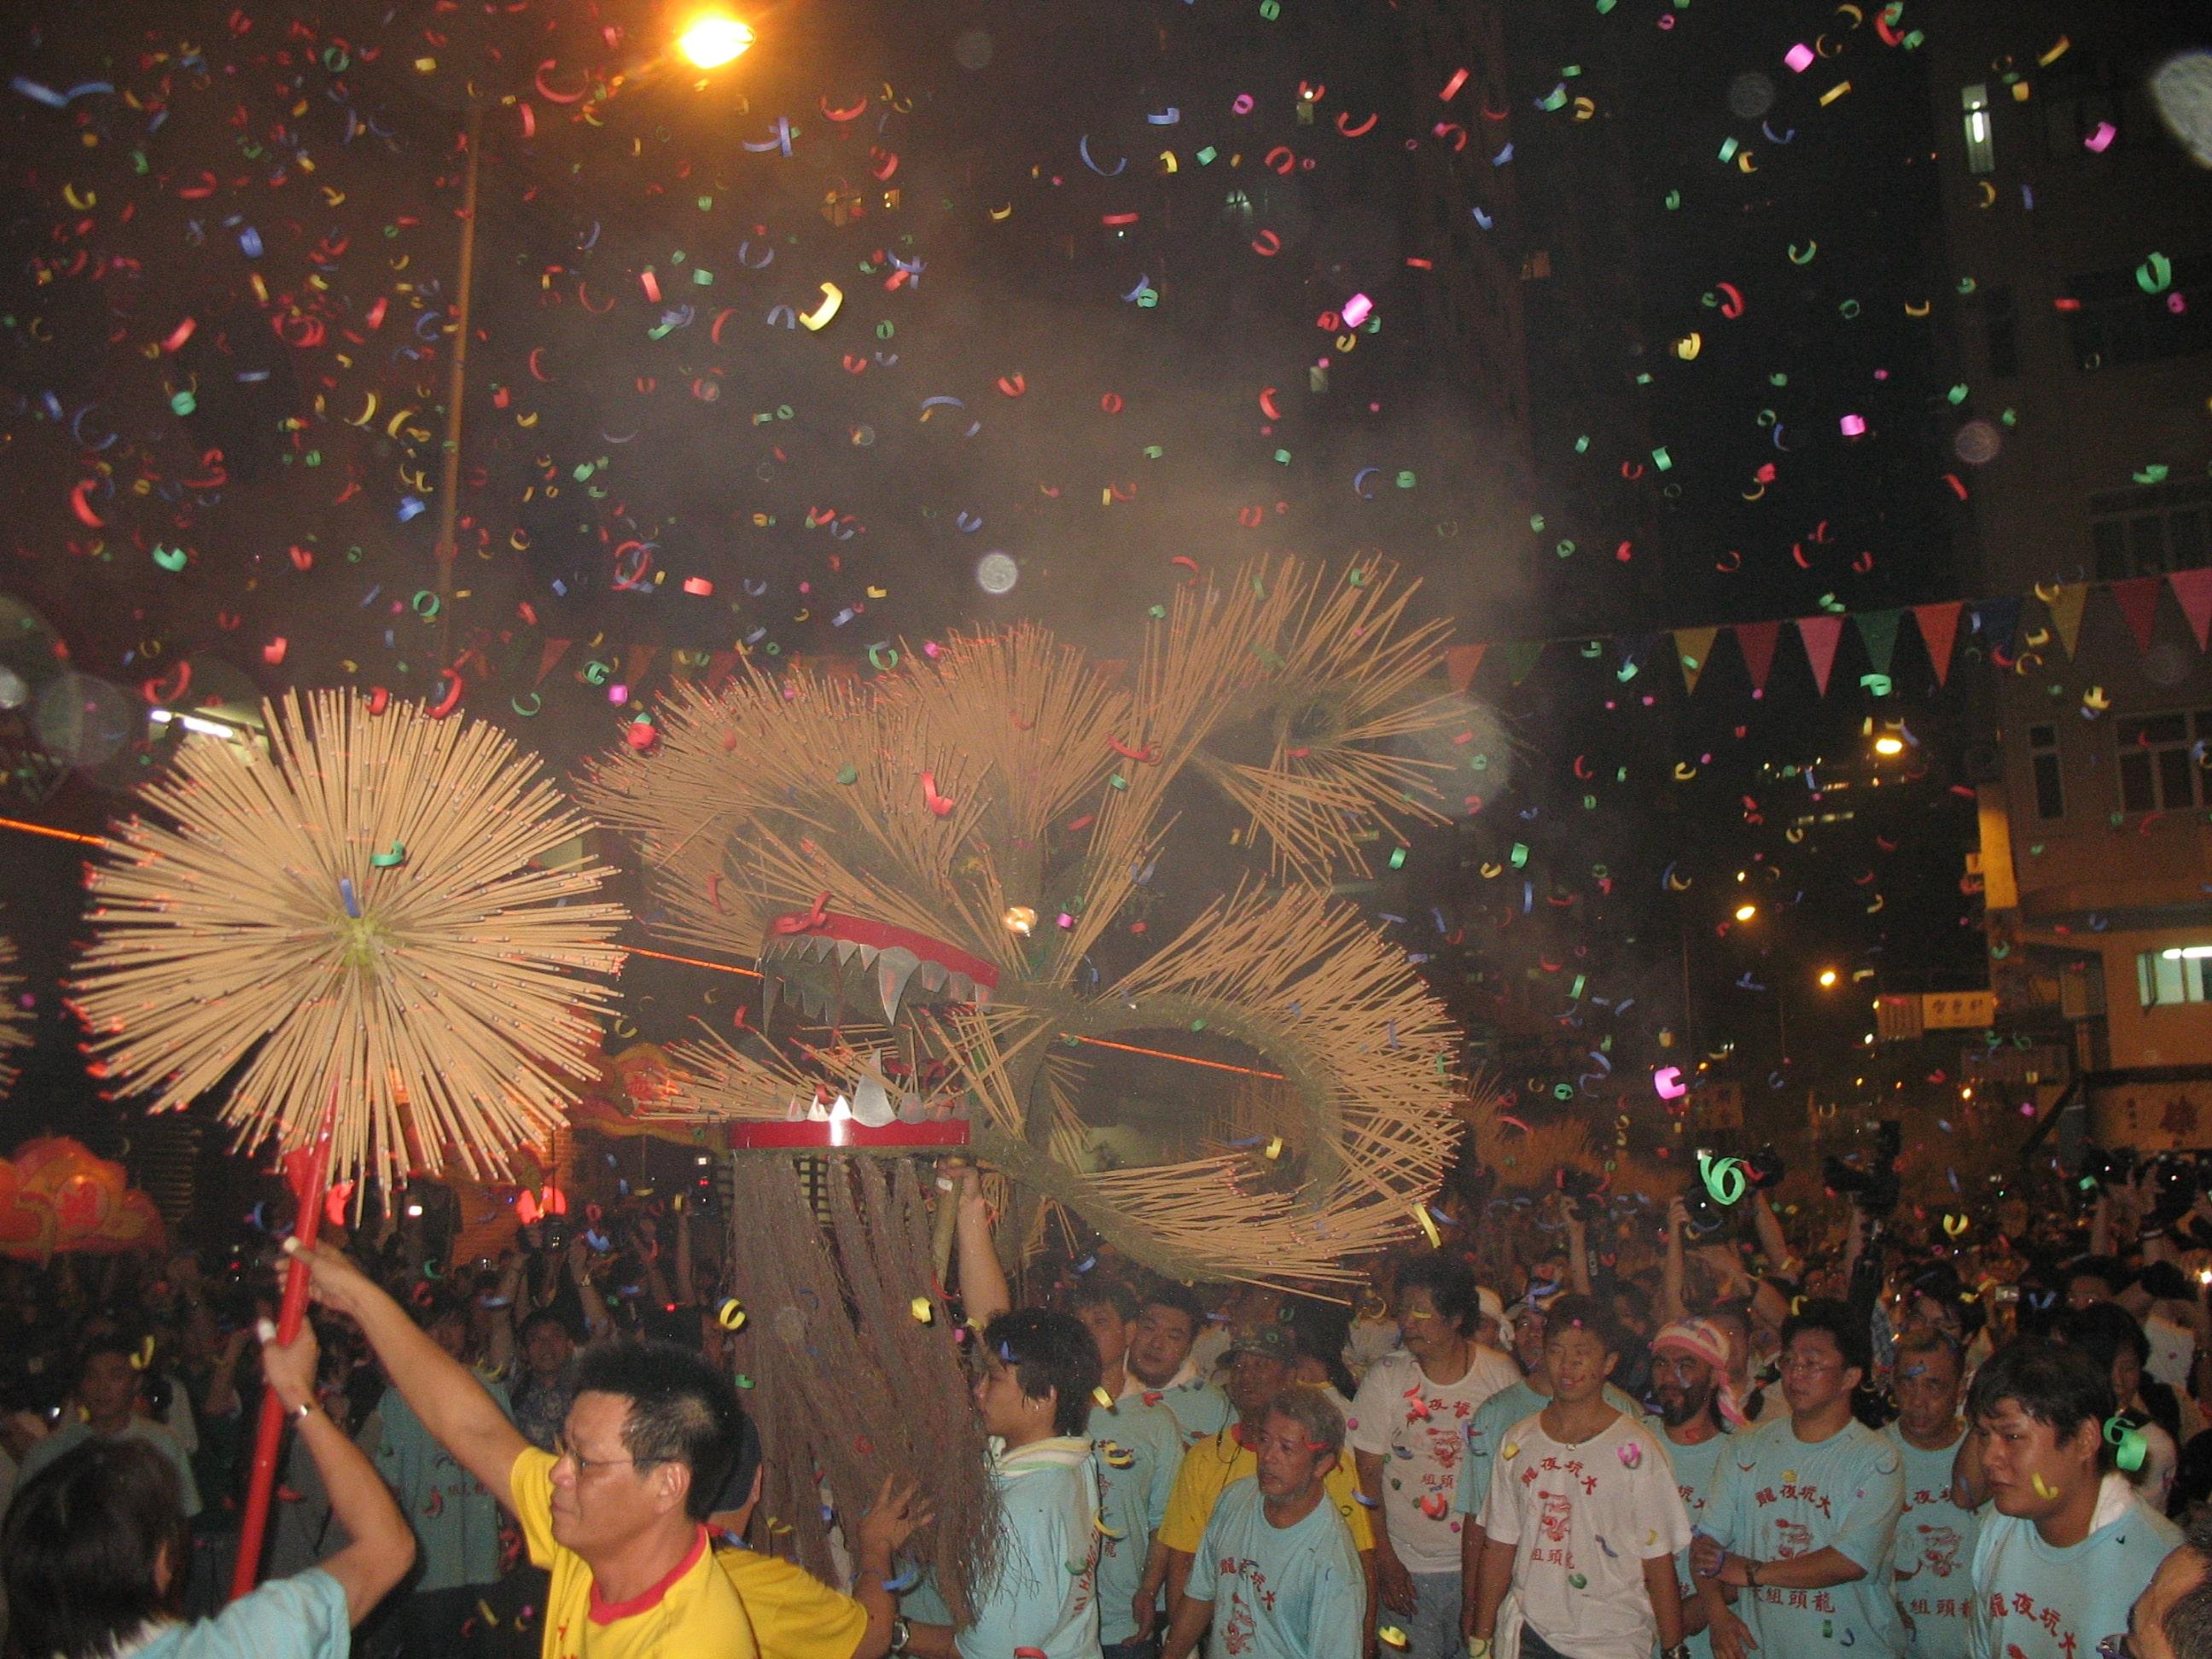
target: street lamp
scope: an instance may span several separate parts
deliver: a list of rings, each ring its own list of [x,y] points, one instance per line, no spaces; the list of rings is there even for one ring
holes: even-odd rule
[[[1748,923],[1759,915],[1757,904],[1747,901],[1738,905],[1733,913],[1735,921],[1740,923]]]
[[[1905,751],[1905,744],[1903,739],[1895,734],[1885,732],[1875,738],[1873,746],[1875,753],[1878,756],[1886,758],[1897,757]]]
[[[755,41],[754,31],[744,23],[726,15],[711,13],[701,15],[688,25],[678,40],[678,48],[687,60],[698,69],[709,70],[721,67],[744,53]]]
[[[1836,969],[1832,968],[1821,970],[1817,978],[1818,984],[1823,988],[1831,988],[1836,985],[1839,977]]]

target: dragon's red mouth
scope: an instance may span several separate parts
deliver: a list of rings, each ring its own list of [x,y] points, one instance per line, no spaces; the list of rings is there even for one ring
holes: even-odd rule
[[[848,1006],[893,1024],[904,1009],[915,1006],[970,1002],[988,1005],[999,983],[998,968],[942,940],[880,921],[817,908],[778,917],[759,957],[764,987],[764,1020],[772,1015],[780,996],[795,1002],[807,1017],[839,1021]]]

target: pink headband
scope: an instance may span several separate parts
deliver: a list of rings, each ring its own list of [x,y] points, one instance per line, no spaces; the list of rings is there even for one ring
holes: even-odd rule
[[[1708,1364],[1715,1370],[1715,1397],[1723,1418],[1739,1428],[1747,1423],[1729,1378],[1729,1345],[1727,1336],[1711,1321],[1698,1319],[1674,1322],[1662,1328],[1653,1338],[1651,1347],[1655,1355],[1674,1351]]]

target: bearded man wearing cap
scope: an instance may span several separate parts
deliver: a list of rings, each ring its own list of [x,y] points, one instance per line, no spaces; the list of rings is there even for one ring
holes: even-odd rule
[[[1268,1408],[1289,1383],[1298,1357],[1294,1339],[1284,1327],[1274,1325],[1237,1335],[1231,1346],[1228,1395],[1237,1418],[1218,1431],[1200,1439],[1184,1454],[1164,1521],[1154,1538],[1155,1548],[1163,1553],[1170,1619],[1173,1620],[1208,1522],[1224,1492],[1233,1483],[1257,1473],[1255,1449]],[[1366,1616],[1373,1616],[1373,1536],[1366,1509],[1361,1505],[1354,1472],[1339,1457],[1326,1474],[1323,1488],[1349,1530],[1368,1584]]]
[[[1652,1339],[1654,1389],[1680,1495],[1693,1524],[1700,1523],[1730,1431],[1744,1421],[1728,1378],[1729,1340],[1718,1327],[1705,1320],[1686,1320],[1664,1326]],[[1706,1616],[1685,1548],[1676,1556],[1675,1570],[1681,1586],[1686,1638],[1694,1659],[1712,1659]]]

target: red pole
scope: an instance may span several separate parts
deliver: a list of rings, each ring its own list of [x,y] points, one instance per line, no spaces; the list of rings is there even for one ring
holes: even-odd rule
[[[273,1389],[264,1386],[250,1483],[244,1511],[231,1594],[233,1601],[252,1591],[258,1581],[285,1412]],[[286,1158],[286,1171],[298,1202],[295,1233],[301,1246],[313,1246],[323,1214],[337,1104],[337,1083],[334,1079],[321,1125],[311,1146]],[[309,1281],[306,1263],[295,1256],[289,1266],[278,1323],[278,1341],[288,1344],[296,1337],[306,1313]]]

